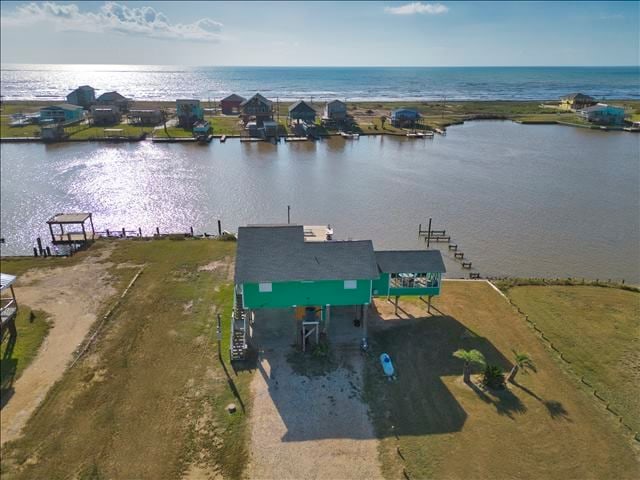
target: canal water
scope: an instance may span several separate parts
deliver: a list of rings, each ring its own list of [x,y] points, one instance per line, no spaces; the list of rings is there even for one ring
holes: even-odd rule
[[[241,224],[287,222],[287,205],[291,205],[292,222],[311,224],[332,224],[338,239],[372,239],[376,248],[424,248],[424,242],[417,237],[417,226],[432,216],[434,229],[446,229],[479,273],[483,275],[508,275],[623,279],[640,284],[640,136],[626,132],[605,132],[559,126],[527,126],[509,122],[481,121],[448,128],[447,136],[416,140],[385,136],[365,137],[352,141],[336,138],[313,142],[271,144],[215,141],[208,146],[143,142],[130,144],[71,143],[47,146],[40,144],[1,144],[1,234],[7,242],[1,247],[4,255],[29,253],[37,236],[48,238],[47,219],[56,212],[93,211],[97,229],[142,229],[144,235],[156,230],[215,232],[220,217],[224,229],[235,231]],[[442,244],[452,278],[466,275]]]

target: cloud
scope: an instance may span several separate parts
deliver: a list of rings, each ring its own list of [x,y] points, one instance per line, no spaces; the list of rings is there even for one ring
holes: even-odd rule
[[[450,9],[446,6],[439,3],[434,4],[418,2],[411,3],[396,7],[386,7],[385,12],[396,15],[409,15],[420,14],[437,15],[447,13]]]
[[[3,27],[20,26],[44,22],[53,24],[59,31],[113,32],[125,35],[143,36],[148,38],[215,42],[219,41],[222,24],[208,18],[202,18],[193,23],[185,24],[177,23],[173,25],[164,14],[150,7],[130,7],[114,2],[107,2],[96,12],[81,12],[77,4],[59,4],[53,2],[31,3],[17,7],[16,11],[1,18]]]

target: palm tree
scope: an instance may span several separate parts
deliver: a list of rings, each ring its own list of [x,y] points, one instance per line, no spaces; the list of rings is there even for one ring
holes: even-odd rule
[[[453,353],[453,356],[460,359],[464,361],[463,374],[463,378],[465,383],[470,384],[470,370],[471,364],[475,364],[483,366],[486,364],[484,356],[480,351],[474,349],[470,350],[459,349]]]
[[[508,377],[508,381],[513,383],[515,382],[515,378],[519,370],[526,372],[529,370],[535,371],[535,365],[533,361],[530,356],[526,353],[512,350],[514,355],[514,365],[510,372]]]

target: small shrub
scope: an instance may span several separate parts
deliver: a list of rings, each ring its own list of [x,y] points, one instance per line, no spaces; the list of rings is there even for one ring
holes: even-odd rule
[[[313,348],[312,355],[315,357],[323,358],[328,356],[329,354],[329,347],[328,343],[319,343]]]
[[[500,367],[493,365],[486,365],[483,378],[482,383],[485,387],[496,390],[504,389],[505,383],[505,378],[502,370]]]

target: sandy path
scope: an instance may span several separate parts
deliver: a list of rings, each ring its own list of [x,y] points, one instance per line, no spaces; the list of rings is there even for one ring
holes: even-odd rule
[[[349,363],[350,368],[340,368],[323,377],[308,378],[294,373],[284,357],[286,346],[261,354],[259,370],[252,380],[251,389],[254,399],[250,420],[251,428],[251,458],[247,474],[250,479],[371,479],[382,478],[378,457],[378,443],[367,413],[367,407],[360,399],[362,359],[357,351],[344,353],[343,359]]]
[[[0,444],[12,440],[19,436],[23,427],[32,413],[44,398],[50,388],[62,375],[71,359],[74,351],[86,336],[95,320],[97,311],[104,300],[116,292],[108,283],[109,276],[106,270],[110,267],[111,263],[97,263],[110,255],[111,249],[105,248],[99,256],[89,257],[77,265],[40,271],[32,271],[20,277],[15,289],[18,303],[47,312],[52,322],[52,327],[37,356],[14,384],[14,392],[0,412],[1,428]]]

